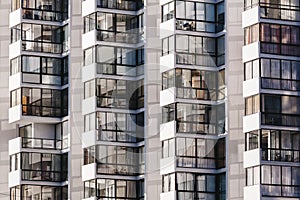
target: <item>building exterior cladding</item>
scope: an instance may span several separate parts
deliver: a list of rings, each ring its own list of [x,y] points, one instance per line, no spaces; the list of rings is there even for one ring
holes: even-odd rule
[[[246,150],[244,154],[244,166],[246,170],[246,186],[244,190],[245,199],[254,199],[249,194],[254,194],[256,199],[299,199],[300,174],[299,161],[299,88],[299,69],[300,65],[299,58],[300,31],[299,22],[300,17],[299,8],[299,1],[261,1],[245,1],[245,10],[243,13],[243,26],[245,33],[245,43],[243,49],[243,60],[245,69],[243,86],[245,102],[245,113],[243,131],[246,137]]]
[[[300,57],[298,49],[300,42],[300,6],[298,0],[246,0],[242,2],[238,0],[82,0],[12,0],[8,2],[0,1],[0,15],[4,20],[0,22],[0,60],[1,78],[0,149],[0,199],[22,200],[27,199],[75,199],[109,199],[140,200],[144,199],[179,200],[225,200],[300,199],[299,131],[298,108]]]

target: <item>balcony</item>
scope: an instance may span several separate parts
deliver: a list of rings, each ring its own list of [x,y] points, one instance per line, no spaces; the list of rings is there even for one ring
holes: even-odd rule
[[[118,1],[114,0],[110,1],[106,0],[84,0],[86,1],[82,1],[82,16],[85,16],[94,12],[98,9],[96,8],[112,9],[116,9],[122,11],[122,10],[126,11],[130,11],[134,12],[139,10],[143,8],[144,5],[142,1],[140,0],[124,0]]]
[[[300,186],[284,185],[259,184],[257,185],[253,185],[244,187],[244,200],[267,200],[271,199],[278,200],[285,200],[289,199],[291,200],[295,200],[299,199],[300,193]]]
[[[99,63],[93,63],[91,64],[83,67],[82,70],[82,80],[83,82],[100,77],[100,75],[109,75],[120,76],[135,77],[140,76],[144,74],[144,65],[134,66],[123,65]]]
[[[279,113],[281,114],[275,113],[261,113],[261,121],[262,125],[278,126],[293,127],[300,127],[300,120],[299,115],[291,114],[285,114]]]
[[[49,150],[53,150],[53,152],[59,152],[59,151],[64,149],[67,148],[67,141],[58,140],[45,138],[33,138],[19,137],[9,141],[9,154],[11,155],[16,153],[21,152],[25,149],[27,149],[26,151],[31,151],[28,149],[46,150],[45,152],[49,152]]]
[[[62,54],[65,49],[64,45],[60,44],[50,43],[46,42],[32,41],[23,41],[19,40],[9,45],[9,58],[11,59],[19,56],[25,52],[47,53],[56,54]]]
[[[263,148],[261,151],[261,159],[265,161],[270,161],[289,162],[296,162],[296,163],[300,162],[300,150],[286,149],[267,148]]]
[[[127,47],[136,47],[141,46],[142,43],[143,45],[144,39],[144,33],[138,33],[134,31],[122,32],[118,32],[103,30],[98,30],[94,29],[82,35],[82,49],[86,49],[90,47],[95,45],[98,41],[99,42],[118,43],[120,46],[124,45]]]
[[[22,12],[22,17],[23,19],[38,20],[54,22],[61,22],[67,19],[68,17],[68,13],[64,12],[57,11],[41,10],[34,9],[28,8],[23,8],[21,12]]]
[[[12,27],[23,22],[23,19],[28,20],[39,20],[47,22],[56,23],[60,23],[68,18],[68,11],[51,10],[51,4],[50,6],[46,5],[45,4],[43,9],[40,5],[38,8],[28,8],[24,7],[29,5],[26,5],[25,4],[23,8],[19,8],[11,12],[9,16],[10,20],[9,23],[10,27]],[[26,3],[25,1],[24,4]]]

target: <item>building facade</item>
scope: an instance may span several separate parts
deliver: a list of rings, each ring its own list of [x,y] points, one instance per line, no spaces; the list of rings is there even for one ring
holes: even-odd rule
[[[242,2],[238,0],[76,0],[13,0],[6,2],[0,0],[0,15],[4,20],[0,24],[0,75],[3,80],[1,85],[0,140],[0,199],[21,200],[67,199],[152,200],[241,200],[300,199],[299,130],[299,86],[300,6],[298,0],[246,0]]]
[[[255,194],[255,199],[299,199],[299,178],[300,172],[298,151],[299,153],[299,89],[298,85],[299,79],[299,46],[300,42],[299,21],[299,1],[285,1],[245,1],[245,10],[243,13],[243,26],[245,33],[245,43],[243,48],[244,76],[244,83],[245,113],[243,131],[245,133],[246,151],[244,154],[244,166],[246,170],[246,176],[245,199],[254,199],[248,194]]]

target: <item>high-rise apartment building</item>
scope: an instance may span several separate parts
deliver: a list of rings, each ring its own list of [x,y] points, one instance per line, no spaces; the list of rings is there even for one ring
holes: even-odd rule
[[[300,136],[299,129],[300,29],[300,9],[299,0],[191,0],[4,0],[0,1],[0,95],[0,199],[21,200],[93,200],[97,199],[116,200],[271,200],[300,199]]]
[[[299,48],[300,42],[300,21],[299,1],[269,1],[262,0],[258,1],[245,1],[245,10],[243,13],[243,26],[245,33],[245,43],[243,49],[244,75],[243,92],[245,100],[245,116],[243,122],[243,130],[246,139],[245,141],[244,166],[246,170],[246,186],[244,190],[245,199],[299,199],[300,195],[300,177],[299,154],[300,147],[299,118],[299,82],[300,62],[299,58],[300,54]]]

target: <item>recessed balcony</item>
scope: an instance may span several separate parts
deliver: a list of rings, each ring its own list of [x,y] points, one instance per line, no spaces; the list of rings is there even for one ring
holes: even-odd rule
[[[265,21],[276,20],[280,23],[292,23],[299,22],[300,20],[300,9],[299,4],[297,5],[293,2],[286,1],[278,2],[268,2],[260,0],[258,1],[246,0],[245,3],[245,10],[243,13],[243,27],[257,23],[259,21]],[[280,20],[281,20],[286,22],[281,22],[277,20]]]
[[[103,75],[122,76],[130,77],[134,78],[138,76],[142,76],[144,73],[144,65],[134,66],[125,65],[109,64],[93,63],[91,64],[83,67],[82,70],[82,82],[85,82],[92,79],[98,78]]]
[[[86,49],[95,45],[95,44],[103,42],[103,43],[116,45],[135,48],[136,47],[142,46],[142,45],[144,41],[144,37],[143,33],[137,33],[133,31],[123,32],[118,32],[103,30],[98,30],[94,29],[82,35],[82,49]]]
[[[60,23],[68,18],[68,12],[65,5],[63,5],[63,1],[59,2],[59,1],[54,2],[48,1],[46,4],[44,1],[43,5],[36,3],[36,7],[35,4],[30,4],[26,1],[21,1],[21,4],[13,4],[12,7],[12,11],[9,16],[10,20],[9,23],[10,27],[12,27],[23,22],[23,20],[40,20],[40,21],[53,23],[60,24]]]
[[[63,142],[62,140],[58,140],[45,138],[33,138],[19,137],[9,141],[9,155],[10,155],[24,151],[24,150],[29,151],[40,151],[58,153],[63,149]]]

